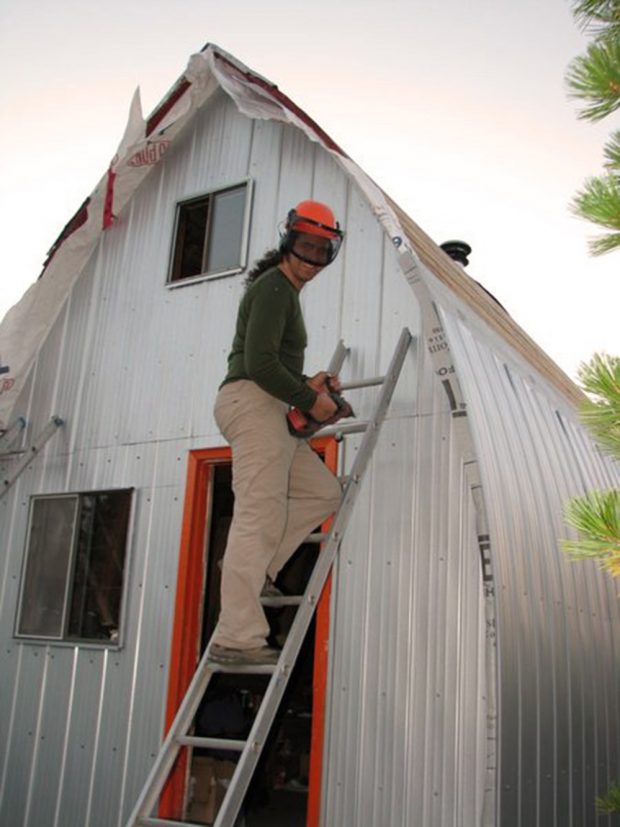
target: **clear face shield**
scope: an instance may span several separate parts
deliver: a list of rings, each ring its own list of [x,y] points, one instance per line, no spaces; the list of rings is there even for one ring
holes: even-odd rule
[[[308,233],[300,233],[293,231],[291,242],[290,253],[302,261],[311,265],[324,267],[331,263],[337,256],[342,240],[341,238],[333,239],[318,236]]]
[[[298,215],[292,210],[288,217],[285,231],[282,235],[281,249],[310,265],[324,267],[334,261],[340,249],[344,235],[337,223],[335,227],[325,225],[305,216]]]

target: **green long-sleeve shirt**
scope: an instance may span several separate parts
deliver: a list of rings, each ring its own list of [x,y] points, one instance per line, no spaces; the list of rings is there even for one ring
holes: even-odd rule
[[[252,380],[268,393],[292,406],[308,411],[316,401],[317,393],[306,384],[303,374],[304,351],[307,344],[307,336],[297,290],[277,267],[266,272],[250,285],[240,303],[232,346],[228,359],[228,371],[223,384],[242,379]]]

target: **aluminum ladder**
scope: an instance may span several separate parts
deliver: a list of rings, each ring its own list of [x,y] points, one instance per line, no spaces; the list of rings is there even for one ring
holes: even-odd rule
[[[9,453],[0,455],[0,460],[6,459],[12,456],[21,457],[14,468],[12,468],[8,476],[2,480],[0,488],[0,499],[15,482],[21,474],[31,463],[47,442],[64,423],[64,419],[54,414],[44,428],[27,448]],[[0,439],[8,441],[19,427],[23,430],[26,424],[24,418],[19,418],[3,435]]]
[[[299,606],[276,665],[224,666],[208,662],[209,642],[127,823],[127,827],[182,825],[186,827],[201,827],[201,825],[151,816],[181,747],[197,747],[240,752],[236,767],[213,827],[233,827],[298,656],[322,591],[337,555],[359,491],[363,476],[374,449],[412,338],[410,330],[403,328],[386,375],[341,385],[343,390],[381,385],[381,390],[370,418],[366,422],[339,423],[319,431],[318,435],[333,435],[338,439],[349,433],[364,433],[359,451],[344,485],[342,500],[326,536],[313,534],[309,539],[325,540],[303,596],[262,599],[263,606],[299,604]],[[241,674],[272,674],[247,740],[238,740],[192,736],[188,733],[212,675],[218,672]],[[330,364],[330,372],[342,361],[347,352],[341,342]]]

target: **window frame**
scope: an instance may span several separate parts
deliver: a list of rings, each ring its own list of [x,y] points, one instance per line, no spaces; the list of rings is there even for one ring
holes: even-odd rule
[[[215,187],[208,190],[184,197],[175,202],[173,228],[167,273],[166,288],[175,289],[186,285],[223,278],[243,272],[247,266],[251,215],[253,195],[253,179],[245,178],[228,184]],[[245,186],[246,194],[245,205],[242,220],[242,228],[240,244],[240,258],[239,265],[223,270],[215,270],[211,272],[204,272],[191,276],[173,279],[178,235],[180,227],[181,209],[186,206]],[[208,225],[204,240],[208,242],[208,236],[212,219],[211,210],[207,220]],[[208,244],[207,249],[203,248],[203,258],[208,249]]]
[[[136,503],[136,490],[134,486],[122,487],[42,494],[32,494],[30,498],[17,604],[14,624],[13,637],[21,642],[70,647],[121,649],[124,645],[129,584],[132,557]],[[68,637],[68,627],[76,570],[76,556],[78,552],[78,541],[80,517],[82,505],[81,497],[123,492],[129,495],[129,512],[125,540],[125,549],[121,595],[119,607],[119,623],[117,640],[110,640],[81,637]],[[33,524],[33,513],[36,501],[70,499],[77,501],[72,530],[71,545],[64,589],[62,617],[62,631],[61,636],[23,633],[19,631],[26,588],[26,576],[30,554],[30,546]]]

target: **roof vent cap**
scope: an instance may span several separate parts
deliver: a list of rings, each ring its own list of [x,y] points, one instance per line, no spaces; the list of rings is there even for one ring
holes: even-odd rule
[[[451,240],[445,242],[440,245],[441,249],[456,262],[460,263],[464,268],[469,264],[468,256],[472,253],[472,249],[466,242],[458,240]]]

